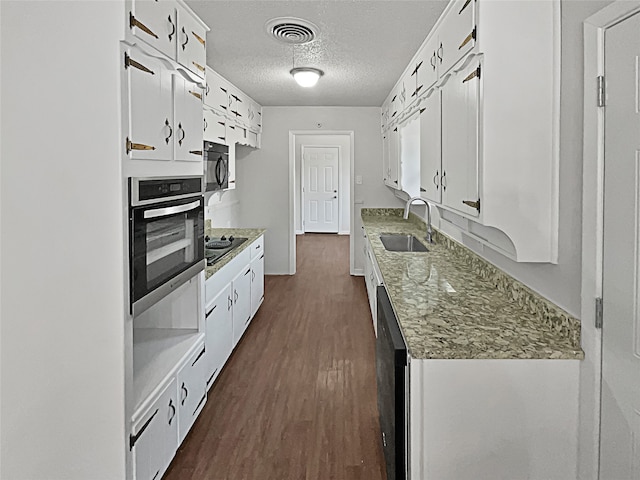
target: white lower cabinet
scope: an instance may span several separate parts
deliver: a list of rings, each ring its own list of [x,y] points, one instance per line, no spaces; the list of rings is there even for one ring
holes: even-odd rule
[[[578,408],[580,361],[565,359],[411,359],[409,365],[409,479],[463,480],[516,479],[544,480],[565,480],[577,477]]]
[[[205,285],[206,297],[205,341],[207,346],[206,351],[206,385],[209,389],[213,384],[256,313],[264,297],[264,241],[262,235],[240,252],[228,263],[207,280]]]
[[[177,449],[178,441],[177,396],[176,381],[174,377],[162,390],[157,399],[138,420],[134,425],[130,439],[130,448],[133,456],[134,476],[135,480],[159,480],[167,468]]]
[[[374,332],[377,337],[377,287],[383,284],[381,274],[373,253],[368,239],[365,232],[364,237],[364,246],[363,250],[364,254],[364,275],[366,288],[369,301],[369,305],[372,317]]]
[[[231,283],[223,288],[209,305],[207,309],[205,320],[205,337],[207,356],[207,368],[206,383],[208,388],[213,384],[233,350],[233,334],[232,311],[233,301]]]
[[[204,342],[185,362],[177,373],[178,397],[179,404],[178,409],[178,431],[179,435],[178,440],[180,444],[183,441],[204,405],[206,401],[206,360],[205,356],[206,348]]]
[[[261,255],[251,261],[251,314],[253,317],[264,300],[264,252]]]
[[[133,416],[129,445],[132,455],[135,480],[157,480],[161,478],[206,402],[206,374],[205,341],[201,336],[166,376],[160,388],[154,390],[142,404],[140,408]]]
[[[248,326],[251,319],[251,267],[248,265],[241,270],[233,280],[232,284],[233,290],[233,336],[234,344],[238,343],[242,335]]]

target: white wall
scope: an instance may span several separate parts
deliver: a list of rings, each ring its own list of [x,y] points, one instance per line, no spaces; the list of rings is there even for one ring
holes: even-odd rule
[[[302,233],[302,219],[303,215],[301,185],[303,181],[302,162],[302,146],[319,146],[324,145],[341,147],[339,190],[339,233],[347,235],[350,231],[351,198],[350,197],[350,164],[351,152],[350,137],[348,134],[338,135],[319,135],[296,135],[295,141],[295,228],[297,233]]]
[[[363,259],[359,254],[362,250],[360,207],[398,207],[402,205],[382,182],[382,140],[380,130],[380,108],[374,107],[264,107],[262,113],[263,121],[262,148],[258,150],[237,151],[236,168],[238,194],[241,199],[239,226],[268,228],[265,238],[265,270],[267,274],[286,274],[290,272],[289,257],[294,226],[289,224],[289,131],[304,130],[318,130],[317,124],[322,123],[322,130],[354,131],[354,151],[355,159],[354,174],[363,176],[363,184],[355,186],[354,199],[356,203],[352,227],[355,234],[356,269],[362,269]]]
[[[124,3],[111,1],[80,2],[76,1],[1,1],[1,123],[0,227],[2,231],[0,284],[1,306],[1,386],[0,479],[52,480],[121,479],[125,474],[123,270],[123,199],[120,173],[121,143],[120,138],[119,41],[124,35]]]

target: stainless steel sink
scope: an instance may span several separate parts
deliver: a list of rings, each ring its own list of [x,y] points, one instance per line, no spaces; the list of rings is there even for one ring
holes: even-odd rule
[[[400,252],[427,252],[428,250],[425,245],[418,240],[415,236],[404,234],[381,234],[380,239],[386,250]]]

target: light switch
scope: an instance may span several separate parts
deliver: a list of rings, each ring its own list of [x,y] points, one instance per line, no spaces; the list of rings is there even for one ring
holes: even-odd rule
[[[356,175],[356,184],[361,185],[362,183],[362,176],[360,175]]]

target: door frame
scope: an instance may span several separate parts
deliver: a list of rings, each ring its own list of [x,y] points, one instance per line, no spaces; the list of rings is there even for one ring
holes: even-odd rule
[[[342,147],[339,145],[323,145],[303,144],[301,154],[301,165],[299,175],[299,180],[301,189],[300,196],[300,205],[301,223],[300,233],[306,233],[305,224],[305,206],[304,201],[305,199],[304,184],[305,166],[304,157],[305,148],[338,148],[338,193],[340,194],[343,186],[341,181],[342,177],[341,173],[343,165],[342,152]],[[342,210],[340,201],[338,201],[338,210],[337,215],[338,225],[337,232],[339,235],[343,233],[340,228],[340,223]]]
[[[350,156],[349,160],[350,164],[349,177],[349,194],[350,198],[349,202],[350,228],[349,232],[350,238],[350,274],[354,275],[355,266],[354,243],[354,167],[354,160],[355,156],[354,147],[354,130],[289,130],[289,246],[289,274],[296,274],[296,236],[295,221],[297,214],[295,203],[295,190],[296,186],[299,182],[295,162],[295,150],[296,136],[301,135],[340,135],[349,136],[350,146]]]
[[[601,390],[602,370],[602,330],[595,326],[596,309],[595,301],[602,297],[604,244],[604,145],[604,108],[597,106],[597,77],[605,74],[604,53],[605,30],[640,11],[640,1],[617,0],[586,19],[584,23],[583,159],[582,239],[581,332],[582,347],[585,353],[585,359],[581,368],[580,412],[579,424],[585,430],[579,433],[579,455],[578,478],[599,478],[600,456]]]

